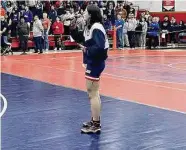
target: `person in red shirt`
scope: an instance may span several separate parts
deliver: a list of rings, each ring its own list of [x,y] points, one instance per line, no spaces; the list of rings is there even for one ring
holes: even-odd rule
[[[53,49],[56,50],[61,50],[62,44],[61,37],[64,32],[64,26],[62,22],[60,21],[59,17],[57,17],[55,22],[53,23],[52,28],[54,36],[55,42],[55,44],[57,48]]]
[[[0,7],[0,16],[5,16],[6,12],[4,8],[3,9],[1,4]]]
[[[50,20],[47,18],[47,13],[43,13],[43,18],[42,23],[44,30],[44,48],[43,48],[47,53],[49,48],[49,43],[48,36],[51,24]]]

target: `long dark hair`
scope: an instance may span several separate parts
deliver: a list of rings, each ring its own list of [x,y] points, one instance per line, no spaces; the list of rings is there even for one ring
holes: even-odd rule
[[[91,16],[90,19],[88,27],[90,29],[93,24],[96,23],[101,23],[101,25],[103,20],[100,9],[98,6],[92,5],[88,5],[87,8],[87,10],[90,16]]]

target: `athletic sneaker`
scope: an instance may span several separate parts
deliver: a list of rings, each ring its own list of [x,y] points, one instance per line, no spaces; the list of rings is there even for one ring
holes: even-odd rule
[[[102,132],[101,131],[101,127],[99,123],[94,123],[93,121],[93,124],[91,126],[82,128],[81,131],[82,133],[89,134],[94,133],[94,134]]]
[[[93,121],[92,120],[88,122],[84,122],[83,125],[84,128],[89,127],[93,125]]]

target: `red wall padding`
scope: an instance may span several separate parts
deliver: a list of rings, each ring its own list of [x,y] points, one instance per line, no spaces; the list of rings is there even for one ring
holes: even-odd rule
[[[166,16],[166,15],[170,17],[171,20],[171,17],[175,17],[177,21],[177,24],[180,20],[184,20],[182,21],[186,22],[186,12],[170,12],[172,13],[168,12],[167,13],[165,12],[157,12],[159,13],[155,12],[154,13],[152,12],[150,13],[153,17],[156,16],[160,17],[160,20],[163,20],[164,16]]]

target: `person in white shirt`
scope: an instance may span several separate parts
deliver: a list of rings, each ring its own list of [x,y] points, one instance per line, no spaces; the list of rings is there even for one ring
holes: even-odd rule
[[[43,43],[44,45],[43,40],[43,31],[44,31],[41,20],[39,20],[38,16],[36,16],[34,17],[33,30],[33,37],[35,45],[35,53],[37,53],[39,49],[39,53],[43,53],[43,49],[42,51],[43,47]]]
[[[134,50],[135,46],[135,30],[137,26],[137,22],[135,18],[134,19],[134,15],[130,14],[132,15],[129,15],[129,18],[127,22],[126,23],[128,38],[129,40],[130,48],[133,48]]]

